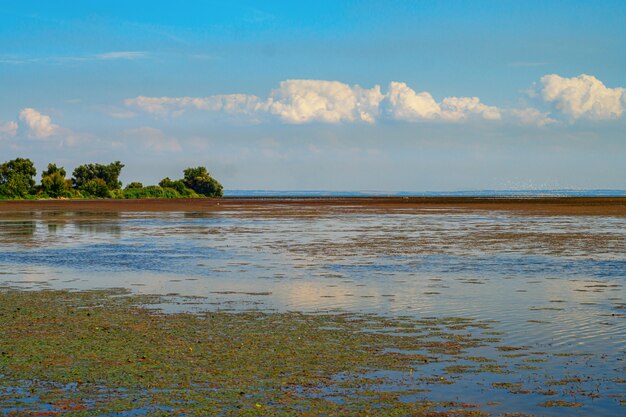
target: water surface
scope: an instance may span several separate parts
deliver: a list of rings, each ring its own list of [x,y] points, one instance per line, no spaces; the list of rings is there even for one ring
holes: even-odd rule
[[[1,286],[30,289],[57,288],[87,289],[117,287],[130,288],[139,293],[177,294],[206,297],[189,302],[162,306],[170,311],[205,309],[259,309],[269,311],[353,311],[395,316],[428,317],[466,317],[491,320],[502,345],[525,348],[516,356],[486,347],[474,353],[504,361],[512,372],[504,374],[460,373],[454,386],[435,386],[425,397],[476,402],[495,414],[510,411],[549,415],[622,415],[626,398],[626,310],[624,282],[626,278],[626,217],[592,216],[535,216],[508,212],[396,209],[384,214],[338,210],[282,214],[279,205],[273,211],[229,210],[211,212],[117,213],[40,212],[3,214],[0,220],[0,282]],[[545,408],[536,406],[547,399],[561,399],[584,404],[579,408]],[[492,387],[492,382],[523,382],[529,392],[514,393]],[[556,393],[548,397],[537,393],[548,382]],[[444,372],[442,363],[429,368],[433,375]]]

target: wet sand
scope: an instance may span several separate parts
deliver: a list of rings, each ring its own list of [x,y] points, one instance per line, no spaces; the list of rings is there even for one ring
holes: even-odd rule
[[[171,211],[194,212],[244,210],[258,211],[276,215],[283,214],[319,214],[372,212],[381,213],[397,210],[415,212],[436,210],[442,212],[477,211],[481,210],[514,212],[518,214],[540,215],[595,216],[626,216],[626,197],[553,197],[519,198],[451,197],[258,197],[252,198],[244,197],[232,198],[216,199],[153,199],[131,200],[40,200],[0,201],[0,212],[64,211],[87,212],[166,212]]]

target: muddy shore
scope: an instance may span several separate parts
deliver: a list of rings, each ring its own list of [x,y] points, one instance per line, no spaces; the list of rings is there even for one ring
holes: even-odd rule
[[[407,211],[411,212],[448,211],[452,212],[485,210],[490,211],[507,211],[532,215],[574,215],[626,216],[626,197],[559,197],[513,198],[457,197],[261,197],[252,198],[246,197],[232,198],[216,199],[153,199],[131,200],[36,200],[0,201],[0,212],[31,212],[36,211],[51,212],[55,211],[96,212],[147,212],[180,211],[194,212],[235,210],[265,212],[269,214],[297,214],[368,212]]]

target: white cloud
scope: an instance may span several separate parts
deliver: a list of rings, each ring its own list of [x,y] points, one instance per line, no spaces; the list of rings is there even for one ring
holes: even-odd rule
[[[549,103],[554,103],[557,109],[569,117],[572,121],[581,118],[596,120],[620,118],[626,106],[626,90],[622,88],[608,88],[594,76],[583,74],[577,77],[565,78],[555,74],[550,74],[541,78],[542,87],[541,92],[543,100]]]
[[[266,118],[273,117],[284,123],[297,124],[314,122],[329,123],[348,123],[357,122],[374,123],[384,117],[395,120],[410,121],[426,120],[459,121],[473,116],[489,120],[498,120],[502,117],[498,108],[481,103],[477,97],[447,97],[440,104],[427,92],[417,93],[404,83],[396,82],[390,83],[387,94],[383,93],[378,85],[369,89],[336,81],[312,80],[285,80],[265,99],[252,95],[243,94],[219,95],[200,98],[188,97],[149,97],[141,96],[125,100],[126,105],[157,116],[176,116],[190,108],[212,112],[219,112],[229,115],[245,116],[249,120],[257,121]]]
[[[361,121],[369,123],[373,123],[378,115],[378,108],[383,96],[378,85],[369,90],[356,85],[352,87],[346,84],[336,81],[310,80],[288,80],[280,83],[279,88],[273,91],[268,101],[269,112],[285,122],[295,124],[313,122],[335,123]]]
[[[134,107],[155,115],[164,116],[169,114],[174,109],[182,107],[186,107],[184,105],[189,98],[185,97],[181,98],[159,97],[151,97],[140,96],[130,99],[126,99],[124,102],[126,106]]]
[[[442,109],[441,118],[448,120],[462,120],[472,115],[476,115],[487,120],[501,120],[501,111],[496,107],[483,104],[478,97],[448,97],[443,100],[441,105]]]
[[[10,121],[0,125],[0,139],[16,137],[20,139],[26,139],[24,138],[43,140],[49,140],[60,147],[70,146],[74,146],[81,142],[88,140],[93,140],[94,136],[88,133],[75,132],[71,129],[65,128],[53,123],[51,117],[40,112],[33,108],[23,108],[19,114],[18,121]]]
[[[161,130],[150,127],[142,127],[134,129],[130,129],[123,132],[128,136],[131,136],[140,139],[146,149],[152,150],[158,152],[176,152],[181,151],[182,148],[176,139],[165,135]]]
[[[437,103],[433,97],[427,92],[417,93],[404,83],[392,82],[389,88],[389,92],[386,97],[388,104],[388,113],[390,117],[396,120],[414,121],[421,120],[429,120],[436,119],[446,121],[458,121],[466,119],[473,115],[480,117],[487,120],[497,120],[501,119],[501,114],[499,108],[482,104],[479,98],[475,97],[445,97],[441,103]]]
[[[396,120],[413,121],[423,119],[434,119],[441,113],[441,109],[439,105],[429,93],[425,92],[417,93],[404,83],[398,82],[391,82],[389,86],[389,91],[386,96],[386,100],[388,104],[387,109],[388,113],[391,118]]]
[[[125,100],[126,106],[161,117],[180,115],[188,109],[192,109],[235,117],[251,122],[275,120],[289,124],[301,124],[314,122],[331,124],[364,122],[371,124],[384,119],[409,122],[432,121],[447,123],[478,119],[488,121],[501,120],[505,114],[508,120],[515,120],[527,125],[544,126],[557,121],[560,112],[572,122],[580,118],[599,120],[620,118],[626,108],[626,90],[622,88],[609,88],[596,78],[589,75],[567,78],[553,74],[542,77],[539,86],[535,85],[528,95],[535,100],[542,100],[536,108],[523,105],[518,108],[500,108],[485,104],[477,97],[445,97],[439,102],[427,91],[417,92],[403,82],[391,82],[385,92],[377,85],[369,89],[336,81],[314,80],[285,80],[265,98],[247,94],[216,95],[205,97],[150,97],[140,96]],[[547,103],[555,105],[552,114],[542,109]]]
[[[19,115],[19,120],[25,124],[28,130],[28,136],[41,139],[45,139],[56,133],[60,126],[52,123],[50,116],[45,115],[32,108],[24,108]]]
[[[218,95],[201,98],[187,97],[151,97],[139,96],[135,98],[124,100],[127,106],[134,107],[158,116],[177,115],[190,108],[207,111],[220,112],[220,111],[231,114],[243,114],[252,115],[260,110],[267,110],[267,105],[254,95],[238,94],[230,95]]]
[[[18,125],[17,123],[13,121],[9,121],[0,125],[0,139],[6,138],[10,138],[15,137],[17,133]]]
[[[523,124],[528,125],[532,125],[542,127],[548,124],[556,122],[556,120],[550,118],[548,112],[542,112],[535,108],[527,107],[528,108],[516,109],[512,109],[511,114],[519,120]]]

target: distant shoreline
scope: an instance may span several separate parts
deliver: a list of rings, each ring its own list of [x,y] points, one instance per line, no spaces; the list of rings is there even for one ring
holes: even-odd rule
[[[224,191],[224,197],[480,197],[489,198],[496,197],[509,198],[526,197],[626,197],[626,190],[620,189],[540,189],[536,190],[504,189],[493,190],[489,189],[479,190],[449,191],[426,191],[422,192],[400,191],[379,191],[373,190],[351,191],[307,190],[277,190],[233,189]]]
[[[242,211],[251,210],[260,211],[269,216],[294,215],[324,215],[369,212],[396,214],[404,212],[430,212],[507,211],[531,215],[597,215],[626,216],[626,197],[381,197],[241,197],[174,199],[151,199],[121,200],[117,199],[83,200],[12,200],[0,201],[0,212],[13,213],[67,211],[86,212],[197,212]]]

